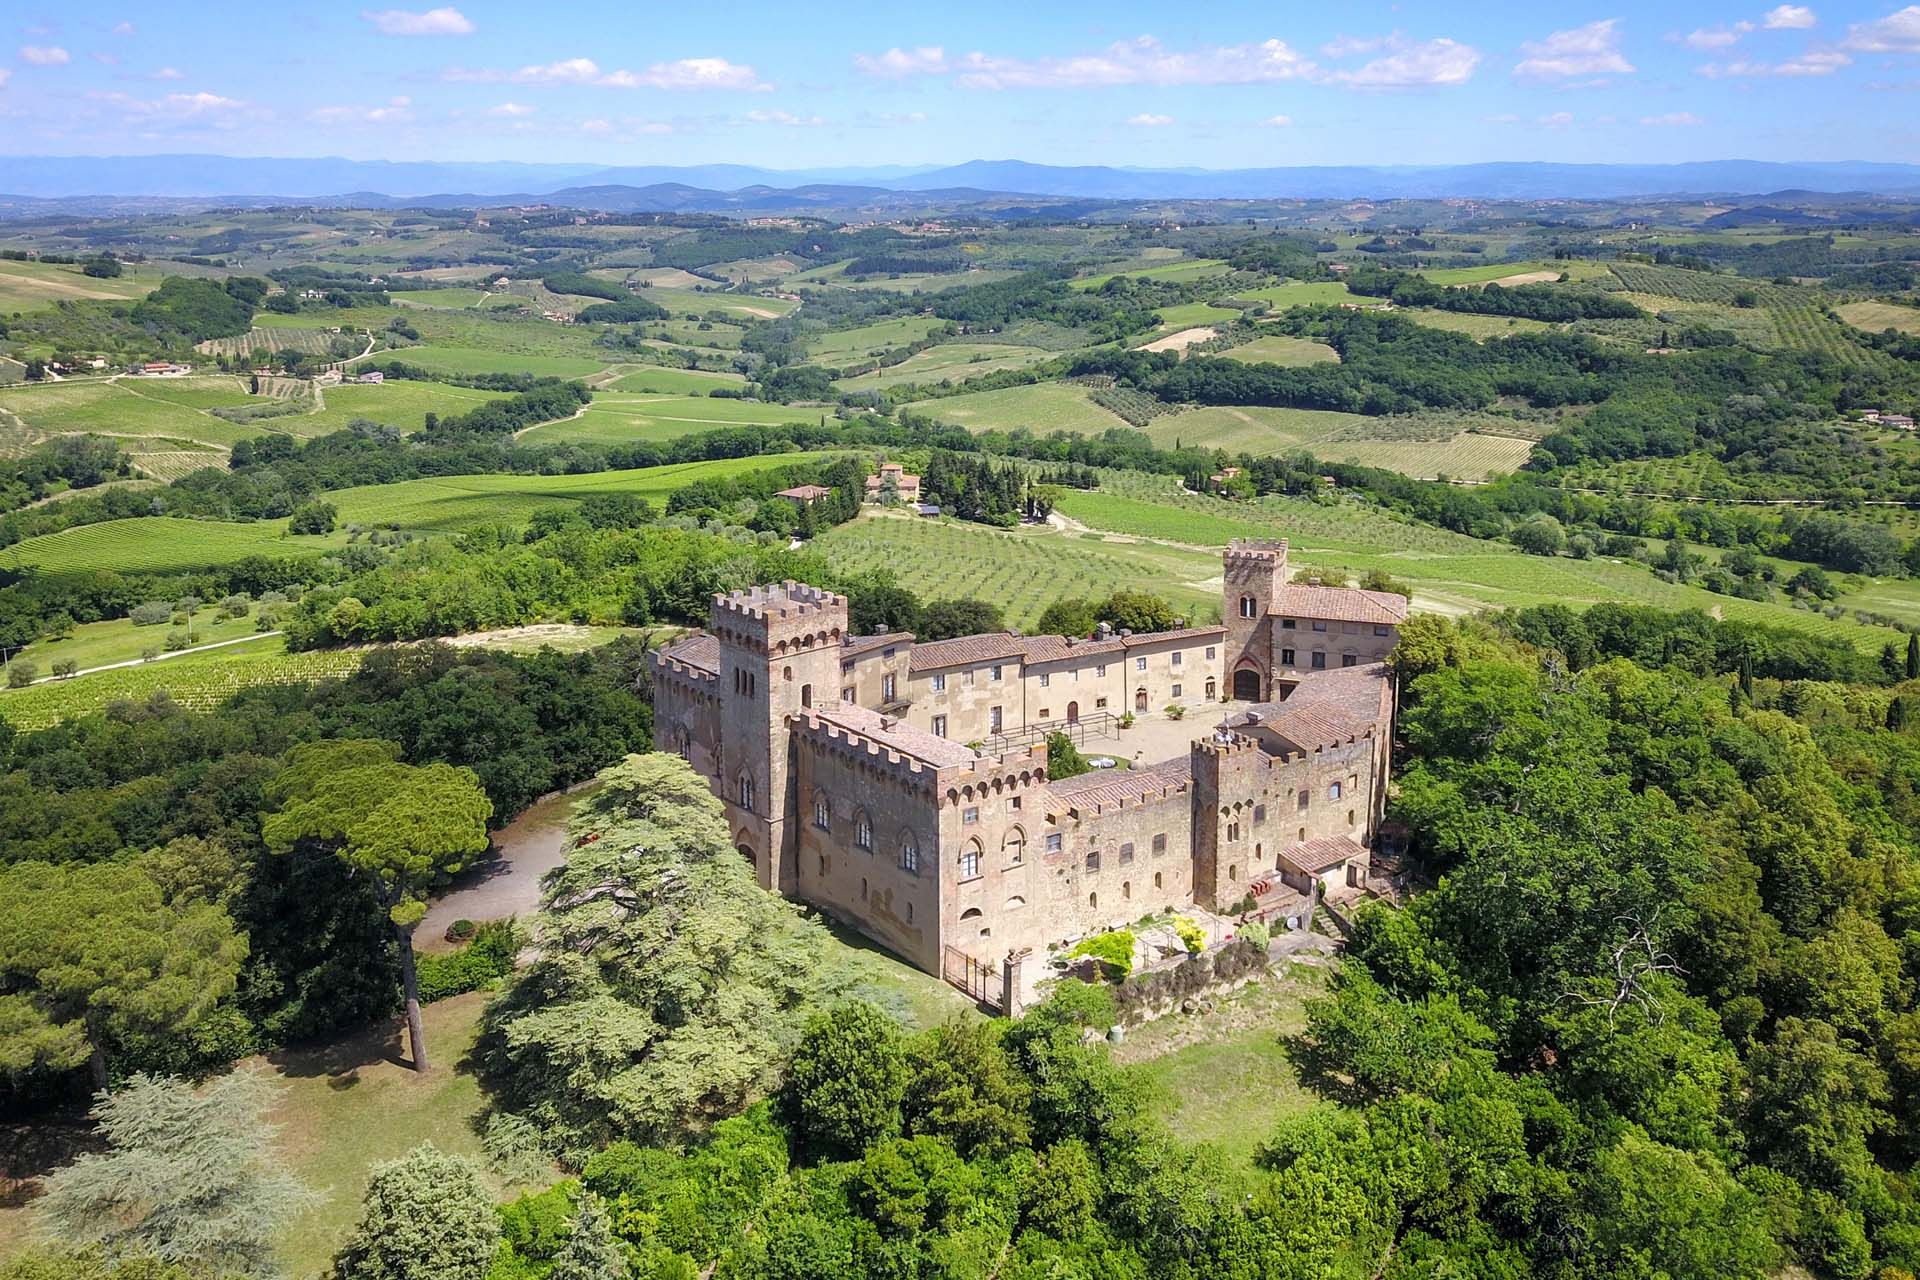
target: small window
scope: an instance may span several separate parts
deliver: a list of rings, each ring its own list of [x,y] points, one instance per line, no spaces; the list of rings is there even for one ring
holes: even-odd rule
[[[755,790],[754,781],[750,775],[742,774],[738,780],[737,797],[738,805],[743,809],[750,811],[754,810],[755,798]]]
[[[1205,656],[1207,660],[1211,661],[1216,659],[1217,653],[1215,646],[1208,646],[1205,650]]]
[[[1290,667],[1294,665],[1296,661],[1295,649],[1290,648],[1286,648],[1281,651],[1281,665]]]
[[[885,673],[882,679],[882,696],[883,700],[890,702],[896,698],[897,678],[894,673]]]
[[[1238,881],[1239,877],[1239,869],[1238,864],[1230,864],[1228,871],[1228,879],[1231,881]]]
[[[869,884],[867,878],[862,877],[860,884],[860,897],[863,902],[868,898],[869,892]]]
[[[1105,709],[1108,705],[1108,699],[1103,696],[1096,698],[1096,709]]]
[[[1123,900],[1130,900],[1131,896],[1131,881],[1124,881],[1122,885],[1122,896]]]
[[[1373,635],[1377,637],[1385,637],[1390,634],[1390,630],[1389,626],[1376,624],[1373,628]]]
[[[913,924],[914,914],[914,906],[912,902],[908,902],[906,906],[905,921],[909,924]]]
[[[1061,851],[1063,846],[1063,837],[1061,833],[1049,833],[1045,838],[1045,851],[1051,853]]]
[[[979,819],[979,810],[977,806],[970,806],[963,809],[962,819],[963,823],[969,825],[977,823]]]
[[[1230,841],[1237,841],[1240,837],[1240,827],[1238,821],[1230,822],[1227,827],[1227,839]]]
[[[1266,809],[1264,805],[1256,805],[1253,810],[1252,823],[1257,826],[1264,823],[1266,816]]]
[[[1293,618],[1282,618],[1282,630],[1293,630],[1297,629],[1297,620]]]
[[[1003,730],[1003,709],[997,705],[989,709],[989,729],[992,734],[1000,734]]]
[[[827,877],[829,870],[829,860],[827,856],[823,854],[818,856],[818,875],[822,878]]]
[[[1323,620],[1315,620],[1312,624],[1312,630],[1316,632],[1327,632],[1327,623]]]
[[[1101,868],[1101,855],[1098,849],[1090,852],[1085,856],[1084,864],[1087,873],[1098,873]]]
[[[851,704],[855,702],[856,693],[854,688],[850,687],[844,687],[841,692],[842,703]]]
[[[1309,808],[1310,802],[1310,792],[1304,788],[1297,792],[1297,800],[1296,807],[1298,812],[1305,812]]]
[[[1088,904],[1090,908],[1097,908],[1098,904],[1098,899],[1097,892],[1089,893],[1088,900]]]
[[[901,845],[899,863],[902,870],[910,874],[917,875],[919,867],[919,851],[917,845],[912,835],[904,837]]]
[[[1179,684],[1173,684],[1171,688],[1170,696],[1176,699],[1181,697],[1183,686]]]
[[[1039,687],[1046,688],[1050,686],[1050,673],[1041,673],[1039,676]]]
[[[855,663],[850,660],[844,660],[841,664],[841,668],[843,675],[852,673],[855,668]]]
[[[1152,853],[1157,856],[1165,853],[1167,848],[1167,837],[1165,833],[1161,833],[1154,836],[1152,842]]]
[[[1016,910],[1026,907],[1026,901],[1024,897],[1016,895],[1008,898],[1005,904],[1005,909],[1010,910]]]
[[[946,687],[946,675],[943,673],[937,673],[931,676],[931,690],[934,692],[943,692]]]
[[[1136,671],[1146,671],[1148,665],[1146,656],[1139,656],[1135,658],[1135,667]]]
[[[871,852],[873,843],[871,821],[865,812],[860,812],[856,818],[855,843],[857,848],[867,852]]]
[[[830,803],[824,793],[817,793],[815,798],[813,820],[816,827],[823,830],[831,830],[831,814]]]
[[[1039,720],[1045,721],[1050,717],[1050,708],[1041,708],[1038,713]]]
[[[1018,811],[1022,809],[1022,797],[1016,795],[1009,798],[1008,805],[1011,810]]]
[[[1003,668],[1001,664],[995,664],[991,666],[990,675],[990,679],[994,682],[998,682],[1002,680],[1003,676]]]
[[[1123,866],[1131,865],[1134,859],[1135,845],[1131,842],[1126,842],[1120,845],[1118,854],[1119,864]]]
[[[962,880],[977,878],[980,874],[980,850],[977,844],[970,844],[961,851],[959,858],[959,873]]]
[[[1337,800],[1341,798],[1343,793],[1342,784],[1336,780],[1329,785],[1328,792],[1328,796],[1330,800]]]
[[[1107,669],[1105,664],[1097,664],[1095,670],[1096,677],[1099,678],[1105,677]]]
[[[1356,811],[1351,809],[1347,812],[1347,821],[1350,828],[1356,825]]]
[[[1003,838],[1003,852],[1009,865],[1014,866],[1022,865],[1024,861],[1025,837],[1020,828],[1015,827]]]
[[[883,660],[889,660],[895,657],[896,653],[896,648],[892,647],[885,647],[882,652],[882,656]]]
[[[1252,618],[1256,616],[1256,601],[1252,595],[1242,595],[1239,600],[1239,615],[1243,618]]]
[[[1326,668],[1326,660],[1327,654],[1323,651],[1314,651],[1312,655],[1311,668],[1317,670],[1322,670]]]
[[[947,715],[935,715],[932,719],[932,731],[935,736],[943,738],[947,736]]]
[[[1161,872],[1155,872],[1153,878],[1153,885],[1155,890],[1159,890],[1163,887],[1162,876]]]
[[[1171,666],[1178,667],[1183,664],[1183,652],[1175,650],[1171,656]]]
[[[1357,655],[1349,653],[1342,656],[1342,668],[1348,668],[1357,666]]]

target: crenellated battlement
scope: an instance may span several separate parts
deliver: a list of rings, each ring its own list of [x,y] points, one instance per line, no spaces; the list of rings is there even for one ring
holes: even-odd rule
[[[1225,553],[1226,563],[1231,564],[1238,560],[1250,563],[1269,563],[1275,560],[1284,563],[1289,553],[1289,542],[1285,539],[1233,538]]]
[[[792,729],[815,747],[832,752],[855,762],[861,767],[891,778],[902,785],[917,789],[934,789],[939,782],[941,771],[935,766],[859,732],[811,713],[801,713],[791,718]]]
[[[773,624],[804,621],[839,610],[843,615],[848,603],[846,597],[808,584],[787,580],[780,583],[762,585],[713,596],[713,609],[716,619],[723,616],[742,622]]]
[[[940,769],[938,779],[942,802],[948,804],[971,802],[985,795],[1020,790],[1046,783],[1046,749],[1043,743],[997,756],[981,756],[969,764],[947,766]]]

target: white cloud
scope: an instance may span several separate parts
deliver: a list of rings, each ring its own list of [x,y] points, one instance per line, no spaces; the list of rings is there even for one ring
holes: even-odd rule
[[[507,101],[488,109],[488,115],[505,118],[516,118],[528,116],[535,112],[535,108],[527,105],[511,101]]]
[[[1723,64],[1709,63],[1698,68],[1697,73],[1711,79],[1779,76],[1792,77],[1807,77],[1828,75],[1852,64],[1853,60],[1848,54],[1835,50],[1812,50],[1774,64],[1744,60]]]
[[[87,98],[120,110],[129,126],[169,124],[187,127],[223,129],[232,128],[249,118],[266,118],[271,114],[244,101],[203,91],[194,93],[173,93],[154,99],[143,99],[121,92],[89,93]]]
[[[921,124],[929,118],[926,112],[918,110],[904,113],[892,112],[875,113],[867,111],[858,112],[853,122],[858,126],[870,128],[879,127],[890,127]]]
[[[1729,47],[1754,30],[1753,23],[1742,21],[1728,26],[1698,29],[1679,39],[1689,47],[1700,50],[1709,50]]]
[[[132,37],[137,31],[134,23],[124,20],[114,25],[109,33],[118,37]]]
[[[1814,11],[1809,7],[1787,4],[1781,4],[1767,12],[1762,21],[1763,27],[1768,30],[1805,29],[1815,26],[1817,21]]]
[[[1523,42],[1521,49],[1527,56],[1514,67],[1514,74],[1525,78],[1550,80],[1632,73],[1635,69],[1619,51],[1619,35],[1615,19],[1603,19],[1579,27],[1552,33],[1543,40]]]
[[[960,85],[977,89],[1056,88],[1138,85],[1174,86],[1273,83],[1312,77],[1316,64],[1276,38],[1253,44],[1208,47],[1188,52],[1169,51],[1150,35],[1114,44],[1097,53],[1027,59],[971,52],[954,64]]]
[[[1383,37],[1355,37],[1342,34],[1321,47],[1321,53],[1328,58],[1337,59],[1377,52],[1399,38],[1398,31]]]
[[[183,73],[170,65],[159,69],[152,74],[151,79],[165,81],[172,81],[184,79]]]
[[[1275,115],[1266,118],[1260,122],[1264,127],[1282,128],[1289,127],[1293,124],[1292,118],[1286,115]]]
[[[1911,5],[1881,19],[1851,25],[1844,44],[1848,48],[1860,51],[1882,53],[1920,53],[1920,5]]]
[[[1126,122],[1129,126],[1140,127],[1160,127],[1169,126],[1175,123],[1174,118],[1168,115],[1149,113],[1139,113],[1128,118]]]
[[[4,68],[0,68],[0,89],[4,89],[11,77],[12,73],[11,69]]]
[[[68,64],[71,60],[70,55],[66,49],[58,46],[41,46],[25,45],[18,50],[18,56],[22,61],[35,66],[52,66]]]
[[[1639,122],[1643,125],[1658,127],[1675,127],[1696,126],[1704,123],[1701,118],[1689,112],[1682,111],[1655,116],[1642,117]]]
[[[1535,123],[1540,126],[1550,128],[1564,128],[1574,124],[1574,117],[1571,112],[1561,111],[1538,117]]]
[[[410,123],[414,118],[411,98],[397,95],[382,106],[368,107],[340,106],[321,107],[309,113],[309,118],[317,123],[339,126],[348,125],[387,125]]]
[[[746,119],[750,122],[758,124],[770,124],[788,127],[818,127],[826,124],[826,119],[818,115],[805,116],[778,109],[756,109],[746,113]]]
[[[760,80],[753,67],[717,58],[691,58],[653,64],[641,73],[623,69],[604,70],[590,58],[578,57],[540,65],[529,65],[514,70],[451,68],[443,75],[447,80],[484,83],[569,84],[633,89],[650,88],[669,90],[713,89],[763,92],[774,87]]]
[[[384,35],[402,37],[464,36],[474,33],[474,24],[456,8],[448,6],[422,11],[395,9],[362,11],[361,17]]]
[[[868,75],[889,79],[899,79],[917,75],[943,75],[948,70],[944,48],[938,46],[924,46],[911,49],[891,48],[878,55],[856,54],[854,60],[856,67]]]
[[[1446,38],[1439,38],[1404,47],[1367,63],[1355,71],[1336,71],[1329,76],[1330,81],[1362,89],[1380,89],[1460,85],[1470,79],[1481,58],[1479,50]]]
[[[581,122],[579,128],[581,132],[594,136],[602,136],[610,134],[615,130],[612,122],[603,118],[591,118]]]

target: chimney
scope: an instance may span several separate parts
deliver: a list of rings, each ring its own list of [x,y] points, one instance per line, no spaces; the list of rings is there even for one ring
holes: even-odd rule
[[[1111,636],[1112,629],[1109,623],[1102,621],[1096,625],[1093,639],[1105,640]]]
[[[1131,629],[1127,628],[1121,628],[1118,634],[1123,639],[1130,638],[1133,633]]]

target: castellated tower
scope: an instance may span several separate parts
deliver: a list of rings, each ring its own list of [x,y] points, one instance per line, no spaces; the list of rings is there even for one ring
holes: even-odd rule
[[[1288,545],[1285,540],[1233,539],[1224,555],[1222,618],[1227,629],[1225,655],[1227,686],[1234,700],[1259,701],[1271,698],[1273,645],[1269,612],[1277,587],[1285,583],[1288,570]]]
[[[796,858],[787,816],[801,812],[793,791],[788,716],[837,697],[839,650],[848,626],[847,598],[806,584],[789,581],[714,596],[710,628],[719,641],[720,742],[719,781],[737,846],[752,857],[762,886],[790,894],[797,890]]]

